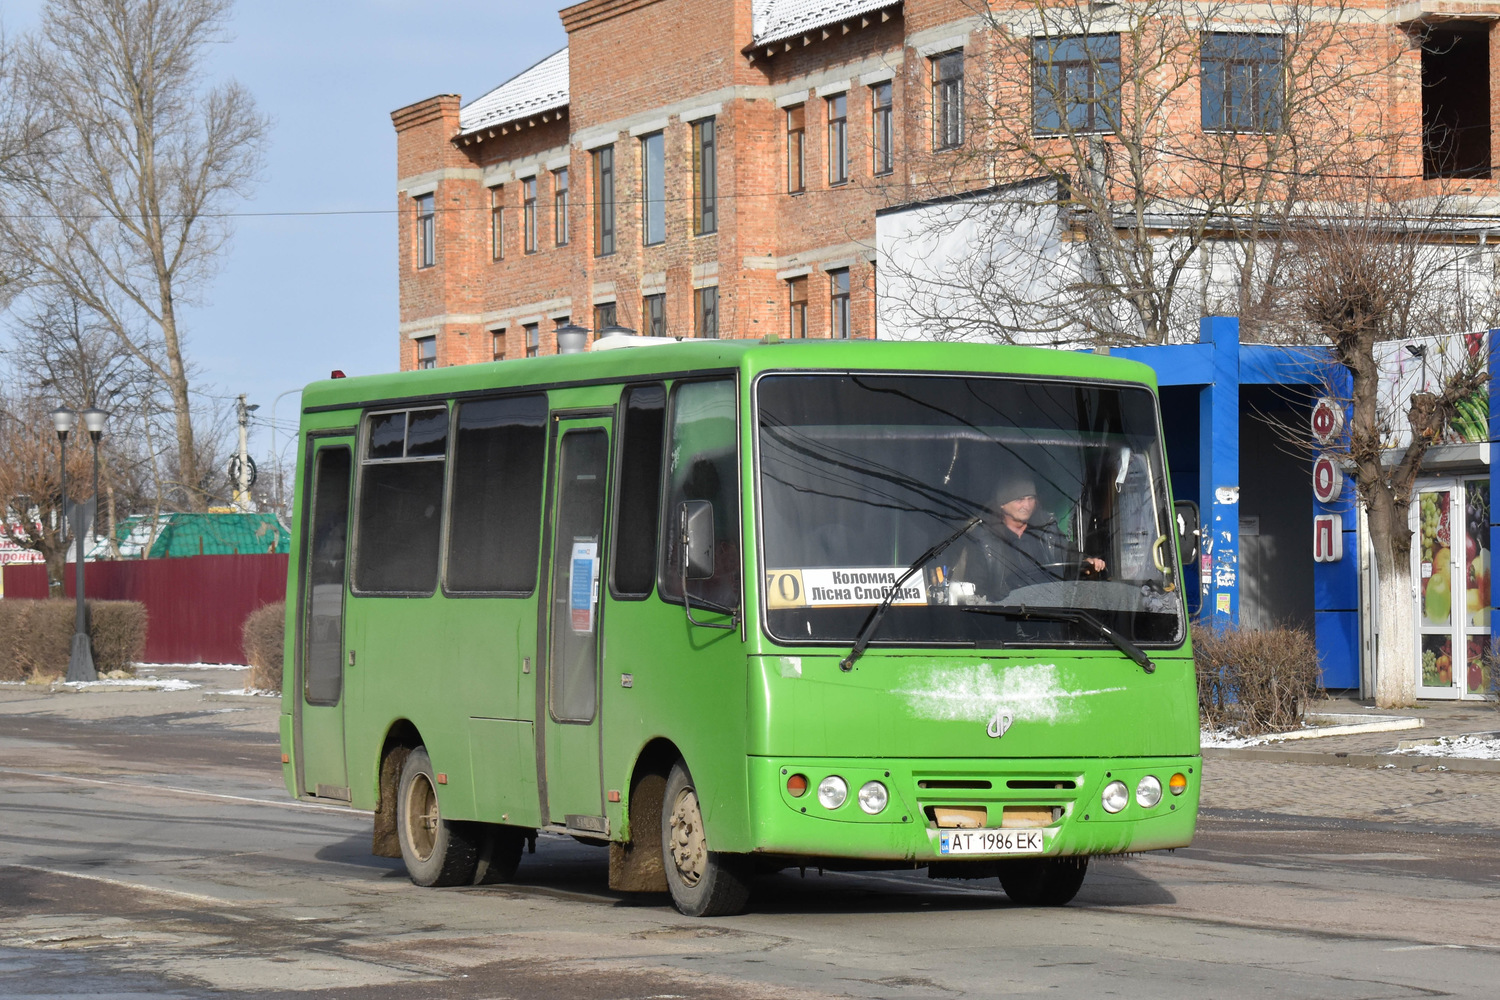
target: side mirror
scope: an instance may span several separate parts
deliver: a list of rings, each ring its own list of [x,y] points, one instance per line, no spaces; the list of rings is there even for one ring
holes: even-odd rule
[[[1183,565],[1195,564],[1199,558],[1200,533],[1201,529],[1199,509],[1193,501],[1175,501],[1174,508],[1179,549]]]
[[[679,507],[680,540],[683,556],[684,580],[708,579],[713,576],[714,568],[713,550],[714,546],[714,524],[712,503],[704,500],[682,501]]]

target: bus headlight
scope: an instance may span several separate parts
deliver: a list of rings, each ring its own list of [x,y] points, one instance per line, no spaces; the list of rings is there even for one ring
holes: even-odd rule
[[[1129,791],[1123,782],[1117,780],[1109,783],[1103,790],[1101,797],[1101,804],[1105,811],[1112,814],[1120,812],[1128,804],[1129,796]]]
[[[1162,797],[1162,786],[1158,779],[1148,774],[1139,780],[1135,793],[1136,802],[1142,807],[1149,809],[1159,803]]]
[[[848,788],[845,780],[835,774],[822,779],[818,787],[817,794],[819,802],[826,808],[830,810],[837,809],[845,803],[848,793]]]
[[[858,799],[861,809],[872,816],[878,814],[888,805],[888,792],[885,786],[879,781],[869,781],[862,786],[858,793]]]

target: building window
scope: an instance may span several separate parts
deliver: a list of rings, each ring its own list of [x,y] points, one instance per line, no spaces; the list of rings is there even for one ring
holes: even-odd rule
[[[415,198],[417,211],[416,226],[417,260],[419,268],[427,268],[435,266],[435,218],[434,195],[427,194]]]
[[[537,190],[536,177],[523,179],[523,228],[524,252],[528,254],[536,253],[538,247],[538,240],[536,210]]]
[[[932,107],[934,132],[933,139],[934,149],[941,150],[957,148],[963,142],[963,53],[961,49],[934,57],[931,61],[932,69]]]
[[[613,166],[613,146],[604,146],[593,153],[595,256],[604,256],[615,253],[615,192]]]
[[[718,320],[718,289],[716,285],[695,290],[695,336],[702,338],[717,339],[719,335]]]
[[[648,245],[663,243],[665,237],[664,136],[661,132],[641,137],[642,179],[642,222],[643,244]]]
[[[418,370],[436,368],[436,337],[429,337],[419,338],[414,341],[415,349],[415,365]]]
[[[878,176],[893,172],[894,166],[893,149],[892,86],[890,82],[875,84],[871,89],[872,101],[873,173]]]
[[[800,104],[787,109],[787,189],[789,193],[801,193],[805,186],[805,105]]]
[[[807,278],[803,276],[788,280],[790,315],[790,325],[789,336],[795,339],[806,339],[808,332],[808,315]]]
[[[506,356],[505,329],[491,330],[492,342],[492,360],[497,361],[504,360]]]
[[[647,335],[658,337],[666,336],[665,293],[660,293],[644,296],[642,312],[646,328],[643,332]]]
[[[553,172],[554,190],[555,240],[557,246],[566,245],[569,241],[569,172],[567,168],[562,168]]]
[[[490,232],[492,260],[501,260],[504,256],[504,219],[503,186],[498,186],[490,189]]]
[[[831,297],[830,302],[830,335],[832,339],[848,339],[850,335],[850,271],[846,268],[829,272]]]
[[[707,118],[692,125],[693,160],[694,235],[716,233],[716,178],[715,119]]]
[[[847,95],[841,94],[826,98],[829,184],[834,185],[845,183],[848,179]]]
[[[525,357],[538,357],[539,349],[539,324],[533,323],[523,325],[525,348]]]
[[[1281,36],[1228,33],[1206,33],[1203,39],[1201,54],[1202,75],[1201,120],[1203,129],[1251,132],[1274,132],[1280,125],[1283,80],[1282,65],[1282,40]]]
[[[1033,44],[1034,127],[1037,133],[1100,132],[1113,130],[1119,118],[1120,84],[1120,48],[1118,35],[1089,35],[1060,38],[1035,38]]]
[[[593,318],[594,322],[594,337],[598,336],[600,331],[607,327],[616,325],[617,319],[616,302],[609,302],[595,305]]]
[[[1491,178],[1493,121],[1491,45],[1488,23],[1453,20],[1429,26],[1421,50],[1423,170],[1425,178],[1461,177],[1466,178]]]

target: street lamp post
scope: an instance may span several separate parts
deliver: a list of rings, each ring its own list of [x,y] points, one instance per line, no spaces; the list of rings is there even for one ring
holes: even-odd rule
[[[84,558],[82,525],[74,523],[73,530],[76,538],[75,619],[75,631],[66,679],[70,682],[97,680],[87,629],[84,587]],[[65,407],[60,407],[50,413],[60,442],[62,469],[61,473],[63,524],[67,525],[66,452],[68,434],[77,424],[78,414]]]
[[[93,447],[93,516],[90,523],[90,534],[97,540],[97,528],[99,497],[99,443],[110,413],[91,406],[81,414],[82,418],[90,436]]]
[[[295,388],[283,392],[277,395],[273,401],[271,422],[272,452],[273,458],[276,463],[277,483],[277,505],[279,510],[284,512],[284,499],[282,465],[281,457],[276,445],[277,428],[276,419],[276,409],[280,399],[290,394],[303,392],[301,388]]]

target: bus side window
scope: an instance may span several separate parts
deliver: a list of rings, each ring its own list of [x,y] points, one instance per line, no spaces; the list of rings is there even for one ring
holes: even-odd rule
[[[544,395],[525,395],[460,403],[457,414],[445,588],[451,593],[527,595],[535,590],[538,561],[546,436],[547,400]]]
[[[682,601],[680,540],[674,519],[682,501],[707,499],[714,507],[714,564],[712,577],[688,582],[691,600],[724,608],[737,608],[740,601],[740,528],[735,381],[724,380],[681,382],[673,385],[665,504],[662,510],[658,588],[664,600]]]
[[[343,626],[342,621],[345,580],[346,543],[351,462],[349,448],[325,447],[317,451],[311,505],[311,529],[306,558],[306,647],[304,671],[304,697],[311,704],[336,704],[341,696]]]
[[[355,591],[365,593],[432,594],[437,583],[448,429],[447,407],[425,407],[416,409],[371,414],[368,418],[358,500],[354,574]]]
[[[628,387],[625,391],[621,410],[623,423],[619,432],[620,458],[617,464],[618,482],[612,589],[616,597],[645,597],[650,595],[656,574],[657,531],[660,520],[661,486],[666,393],[662,384]]]

